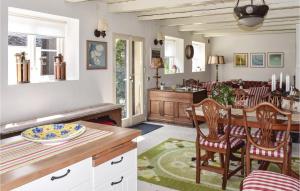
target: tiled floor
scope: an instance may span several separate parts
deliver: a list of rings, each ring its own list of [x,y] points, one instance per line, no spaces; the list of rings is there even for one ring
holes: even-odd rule
[[[188,127],[179,126],[170,124],[161,124],[159,125],[163,125],[163,127],[154,131],[151,132],[139,138],[138,147],[138,154],[142,153],[147,150],[170,138],[175,138],[194,141],[196,136],[196,132],[194,128]],[[159,186],[141,181],[138,181],[138,191],[173,191],[175,190],[171,189]],[[293,144],[293,156],[299,156],[299,144]],[[154,123],[152,124],[156,124],[158,123]]]

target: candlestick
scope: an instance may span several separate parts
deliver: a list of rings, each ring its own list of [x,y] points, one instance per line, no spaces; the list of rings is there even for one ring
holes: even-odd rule
[[[286,92],[289,92],[290,90],[290,76],[288,75],[286,75]]]
[[[283,75],[281,71],[280,76],[280,91],[282,88],[282,81]]]

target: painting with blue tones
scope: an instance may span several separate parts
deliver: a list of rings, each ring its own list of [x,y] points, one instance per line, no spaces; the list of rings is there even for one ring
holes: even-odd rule
[[[264,68],[265,66],[265,53],[251,53],[250,56],[250,63],[251,67],[256,68]]]
[[[87,68],[88,70],[97,69],[106,69],[107,67],[107,42],[93,41],[87,41]]]

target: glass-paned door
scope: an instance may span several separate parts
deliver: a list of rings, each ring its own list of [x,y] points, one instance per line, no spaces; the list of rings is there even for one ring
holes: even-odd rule
[[[133,125],[140,122],[145,120],[144,111],[144,95],[143,97],[144,89],[143,87],[144,83],[144,74],[143,70],[144,52],[144,48],[143,50],[144,43],[142,38],[140,38],[124,35],[114,35],[114,61],[115,97],[115,103],[122,105],[122,123],[124,127]]]

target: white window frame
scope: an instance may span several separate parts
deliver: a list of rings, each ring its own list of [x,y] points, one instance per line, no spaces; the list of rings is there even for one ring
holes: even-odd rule
[[[164,53],[165,53],[164,57],[165,59],[169,59],[173,58],[174,62],[174,63],[177,67],[177,72],[170,70],[170,65],[168,69],[169,70],[164,70],[164,74],[171,74],[184,73],[184,39],[169,36],[165,36],[165,50]],[[166,41],[173,41],[174,43],[174,56],[166,56],[166,46],[167,42]]]
[[[194,48],[194,55],[192,61],[192,72],[205,72],[206,68],[206,44],[202,42],[194,41],[192,41],[192,44]],[[202,46],[200,52],[199,51],[197,47],[198,46]]]
[[[16,33],[23,34],[27,36],[27,48],[26,46],[27,59],[30,59],[30,83],[57,82],[55,79],[54,74],[46,75],[41,75],[41,68],[40,59],[37,51],[46,52],[56,52],[56,56],[60,53],[63,55],[67,65],[66,70],[66,80],[79,80],[79,19],[75,19],[61,16],[38,12],[22,9],[12,7],[8,7],[8,17],[13,16],[12,19],[20,17],[21,18],[35,19],[38,22],[33,22],[32,26],[30,20],[26,20],[25,23],[30,25],[25,25],[33,28],[30,31],[28,27],[26,32],[20,32],[19,28],[15,28],[19,26],[18,21],[22,26],[23,24],[20,20],[16,20],[16,22],[12,22],[13,24],[8,33]],[[42,49],[42,47],[36,47],[36,38],[44,38],[56,38],[56,49]],[[13,85],[17,84],[16,75],[16,65],[12,61],[12,57],[8,58],[9,62],[8,73],[8,85]],[[37,31],[33,30],[39,28],[33,26],[39,26],[42,30],[41,34]],[[40,22],[42,26],[38,25],[33,25]],[[47,30],[47,26],[54,28],[48,28],[51,30]],[[51,24],[46,26],[46,23],[50,23]]]

